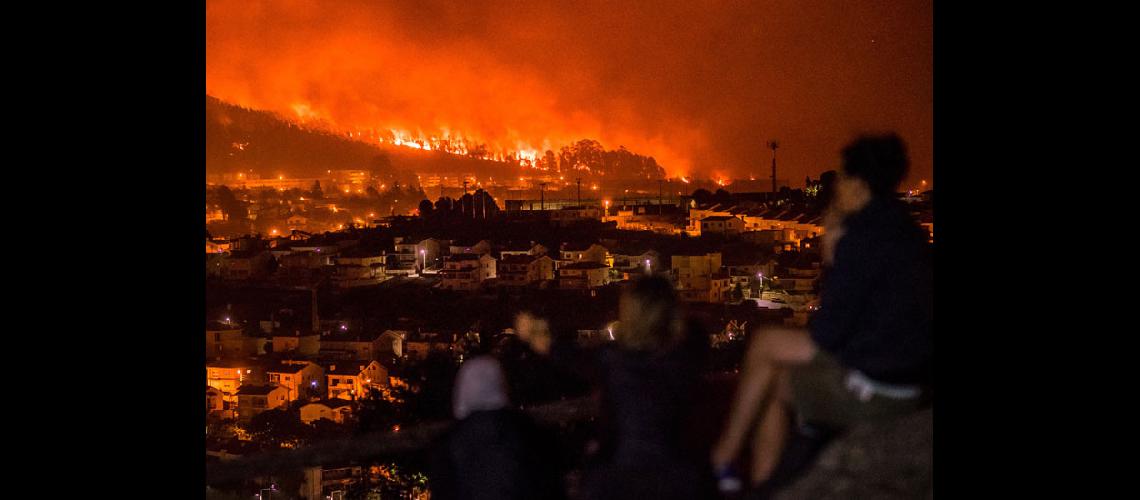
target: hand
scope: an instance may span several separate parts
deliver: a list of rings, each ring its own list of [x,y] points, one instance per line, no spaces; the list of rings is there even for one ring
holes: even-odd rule
[[[550,353],[551,341],[551,335],[549,329],[549,325],[546,320],[533,316],[528,313],[524,312],[517,315],[515,323],[517,332],[519,339],[526,343],[536,352],[544,355]]]
[[[830,266],[834,260],[834,252],[835,246],[844,233],[842,224],[843,216],[834,210],[829,210],[824,218],[824,232],[821,238],[821,244],[823,261],[826,266]]]

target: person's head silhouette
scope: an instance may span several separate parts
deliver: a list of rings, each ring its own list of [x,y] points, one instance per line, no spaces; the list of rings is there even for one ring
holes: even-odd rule
[[[861,136],[844,148],[842,152],[842,166],[837,180],[833,207],[844,213],[856,211],[872,199],[893,197],[898,186],[906,175],[909,165],[905,143],[894,133],[883,135],[873,135]]]
[[[658,276],[647,276],[636,279],[622,295],[620,302],[619,321],[615,339],[623,348],[641,351],[657,351],[669,349],[679,343],[683,335],[683,325],[677,297],[672,284],[668,279]]]

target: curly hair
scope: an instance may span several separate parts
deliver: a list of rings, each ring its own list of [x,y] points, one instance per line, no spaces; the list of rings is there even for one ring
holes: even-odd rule
[[[842,152],[843,170],[846,175],[859,178],[866,182],[873,196],[879,197],[892,196],[906,174],[909,166],[906,144],[896,133],[881,135],[863,135],[844,148]]]

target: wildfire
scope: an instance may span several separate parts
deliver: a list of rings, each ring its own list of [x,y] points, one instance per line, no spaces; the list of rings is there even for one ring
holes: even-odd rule
[[[307,104],[301,103],[296,103],[291,106],[298,119],[304,122],[308,121],[319,120],[320,116]]]
[[[368,143],[512,164],[526,170],[549,171],[545,154],[584,139],[596,140],[611,150],[623,146],[638,154],[653,157],[670,177],[689,173],[693,146],[704,147],[706,131],[689,120],[655,120],[647,127],[637,104],[585,83],[593,81],[593,70],[571,60],[562,61],[573,78],[554,77],[545,51],[539,60],[512,57],[511,51],[469,46],[468,38],[455,33],[418,29],[412,20],[402,21],[403,3],[326,4],[307,0],[296,2],[253,2],[211,0],[206,7],[206,94],[243,107],[275,112],[302,124],[319,127],[342,138]],[[535,28],[534,21],[502,25],[504,42],[519,34],[514,27]],[[587,96],[596,99],[597,105],[579,106]],[[431,25],[446,26],[443,19],[430,21]],[[525,51],[531,44],[515,47]]]

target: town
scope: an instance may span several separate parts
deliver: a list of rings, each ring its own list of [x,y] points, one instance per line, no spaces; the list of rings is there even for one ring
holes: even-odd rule
[[[450,385],[458,367],[477,345],[506,344],[516,335],[514,319],[520,311],[542,308],[584,345],[609,342],[618,316],[618,297],[622,284],[647,273],[668,277],[720,356],[712,371],[730,372],[738,368],[742,338],[750,324],[804,325],[818,301],[823,219],[834,171],[823,172],[800,188],[760,189],[764,182],[723,182],[681,193],[676,182],[666,191],[658,182],[595,187],[564,179],[558,191],[477,182],[459,174],[445,187],[443,178],[401,185],[369,171],[330,171],[322,178],[259,178],[244,172],[215,177],[206,187],[206,392],[208,461],[226,461],[271,450],[294,449],[363,432],[398,433],[448,417]],[[329,498],[370,488],[414,498],[427,494],[425,470],[413,459],[374,463],[332,463],[309,467],[292,477],[230,486],[244,492],[268,488],[306,491],[306,498]],[[933,241],[933,191],[922,185],[898,195]],[[581,395],[581,391],[553,384],[532,384],[523,395],[523,405],[537,405]]]

